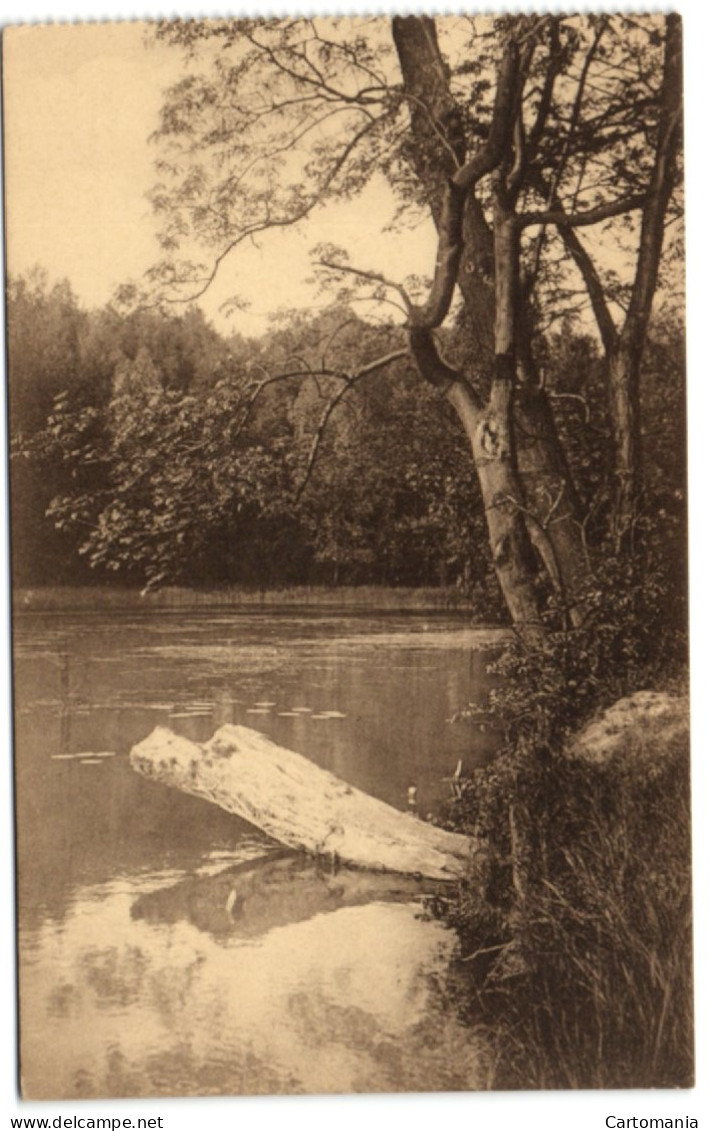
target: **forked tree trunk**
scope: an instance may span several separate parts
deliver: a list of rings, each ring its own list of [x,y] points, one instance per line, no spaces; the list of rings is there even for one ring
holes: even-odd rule
[[[515,403],[519,253],[513,205],[506,207],[504,183],[498,197],[492,229],[475,195],[475,186],[466,182],[464,133],[449,85],[449,77],[438,47],[434,22],[426,17],[396,18],[392,25],[407,94],[415,144],[411,154],[415,170],[426,191],[439,236],[439,258],[455,259],[458,282],[477,345],[476,373],[485,379],[493,369],[488,405],[483,409],[468,383],[449,370],[446,380],[431,382],[444,387],[461,420],[471,444],[487,518],[494,567],[513,623],[525,632],[539,633],[540,623],[530,540],[575,624],[582,616],[579,597],[589,578],[575,494],[548,401],[542,388]],[[494,125],[490,132],[488,172],[500,163],[511,120],[514,81],[508,85],[506,105],[499,79]],[[467,187],[458,230],[446,227],[446,202],[462,183]],[[413,349],[422,375],[431,381],[430,365]],[[428,324],[428,330],[441,322],[441,309]]]

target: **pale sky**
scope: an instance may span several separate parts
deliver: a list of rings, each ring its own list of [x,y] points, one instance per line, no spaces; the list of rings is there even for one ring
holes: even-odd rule
[[[161,254],[155,239],[156,226],[146,194],[156,178],[153,167],[157,149],[146,140],[157,125],[162,90],[181,74],[181,54],[174,48],[146,41],[146,24],[137,22],[9,28],[4,39],[8,272],[20,274],[39,262],[53,279],[67,277],[82,303],[90,307],[105,303],[119,283],[139,277]],[[260,238],[258,248],[246,244],[224,264],[209,294],[200,303],[218,326],[256,335],[264,329],[268,313],[279,308],[327,304],[305,281],[312,273],[307,251],[319,241],[357,245],[357,265],[403,279],[409,273],[430,274],[435,256],[434,232],[429,222],[405,239],[381,234],[395,206],[383,177],[353,203],[330,205],[293,230],[269,233]],[[234,292],[251,301],[251,309],[224,322],[218,312],[220,304]]]

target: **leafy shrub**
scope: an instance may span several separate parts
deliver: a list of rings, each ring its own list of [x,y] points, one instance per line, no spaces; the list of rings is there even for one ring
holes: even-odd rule
[[[489,664],[489,672],[500,679],[485,704],[472,704],[456,717],[490,716],[501,731],[506,749],[515,749],[519,743],[537,743],[556,750],[592,713],[641,688],[681,681],[687,660],[687,630],[686,601],[674,575],[676,557],[655,555],[650,568],[639,569],[639,560],[607,554],[598,564],[591,584],[583,596],[584,620],[580,627],[558,629],[561,619],[558,603],[551,597],[545,615],[549,631],[534,644],[517,637]],[[665,532],[655,528],[655,540],[666,543]]]

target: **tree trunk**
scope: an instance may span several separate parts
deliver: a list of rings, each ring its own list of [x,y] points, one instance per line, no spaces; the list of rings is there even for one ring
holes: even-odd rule
[[[525,298],[517,293],[514,297],[514,335],[518,366],[524,376],[515,389],[512,426],[514,456],[529,536],[573,624],[579,624],[583,618],[582,596],[590,578],[590,569],[583,541],[578,499],[547,395],[540,383],[532,351]],[[474,197],[467,202],[464,229],[465,241],[458,281],[465,304],[466,329],[475,352],[475,384],[494,363],[496,295],[495,290],[495,242],[479,203]]]
[[[513,201],[506,186],[503,153],[512,118],[512,83],[505,99],[500,97],[501,75],[488,148],[498,143],[496,182],[493,224],[489,226],[472,184],[466,184],[465,200],[458,197],[460,179],[466,177],[464,134],[431,19],[411,17],[393,19],[393,32],[407,94],[413,135],[412,163],[426,193],[439,236],[439,256],[431,300],[419,313],[429,330],[439,324],[446,311],[433,301],[436,294],[452,292],[450,263],[455,263],[456,280],[463,295],[470,338],[472,386],[490,385],[489,397],[472,394],[471,385],[450,369],[441,381],[431,374],[429,343],[427,359],[412,346],[421,374],[434,384],[445,387],[471,442],[487,518],[493,562],[513,623],[526,633],[539,634],[541,627],[529,541],[536,549],[574,624],[581,620],[580,594],[589,578],[574,490],[546,395],[540,387],[518,400],[515,388],[520,332],[530,355],[529,336],[519,308],[525,297],[519,294],[519,248]],[[440,284],[439,263],[448,261],[448,292]],[[435,320],[425,317],[435,307]],[[477,404],[489,401],[484,412]],[[453,211],[458,225],[449,222]]]
[[[207,800],[253,824],[281,844],[363,868],[447,880],[459,879],[464,876],[472,845],[467,837],[443,830],[396,809],[360,791],[296,753],[279,746],[266,737],[243,726],[223,725],[204,747],[159,726],[130,752],[131,767],[148,777]]]
[[[515,628],[526,638],[532,640],[540,636],[541,626],[530,543],[525,523],[523,503],[509,444],[509,383],[503,372],[493,384],[494,395],[485,407],[475,392],[458,371],[447,365],[440,356],[430,331],[414,327],[409,332],[411,349],[421,376],[445,395],[457,414],[470,444],[485,511],[493,563],[504,600]]]
[[[615,483],[611,531],[616,552],[620,552],[634,530],[638,509],[642,478],[641,453],[640,370],[656,286],[663,245],[667,210],[675,182],[677,157],[682,125],[682,17],[674,13],[667,15],[660,112],[653,167],[643,207],[638,256],[627,314],[621,332],[617,332],[605,299],[601,282],[590,255],[571,228],[560,225],[560,233],[585,282],[603,342],[608,365],[609,400],[614,446],[613,472]]]
[[[530,536],[557,590],[570,623],[576,627],[584,620],[583,594],[589,583],[591,571],[583,542],[578,500],[569,468],[560,442],[547,395],[539,385],[523,382],[518,387],[514,411],[514,432],[518,474],[528,515],[528,525]]]
[[[615,444],[615,464],[616,494],[614,513],[614,537],[616,549],[620,549],[625,538],[632,535],[639,501],[641,473],[640,418],[640,369],[655,290],[664,237],[665,217],[675,178],[676,158],[681,129],[682,87],[682,42],[681,19],[677,14],[669,14],[667,20],[662,90],[662,103],[653,171],[642,220],[637,268],[626,320],[615,351],[609,359],[609,385]]]
[[[472,450],[485,511],[494,569],[507,607],[515,627],[525,639],[532,640],[538,638],[542,630],[529,543],[517,478],[510,460],[500,444],[500,438],[506,426],[491,403],[483,410],[477,407],[469,391],[461,381],[450,386],[446,395],[461,420]]]
[[[640,357],[628,342],[626,336],[622,334],[618,346],[608,358],[608,378],[614,449],[614,497],[611,532],[615,550],[618,554],[628,542],[631,549],[640,491],[641,469],[641,437],[639,383]]]

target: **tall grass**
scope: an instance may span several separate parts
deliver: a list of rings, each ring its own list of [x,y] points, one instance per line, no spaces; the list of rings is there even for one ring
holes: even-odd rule
[[[489,1086],[495,1088],[586,1088],[689,1087],[693,1081],[692,938],[688,742],[675,734],[669,742],[648,728],[604,765],[588,765],[536,751],[507,756],[477,774],[457,805],[456,826],[463,825],[484,844],[455,903],[438,909],[462,934],[466,989],[460,1006],[469,1022],[484,1028],[489,1052]]]
[[[158,609],[311,607],[341,609],[397,611],[473,611],[473,602],[454,587],[436,588],[400,588],[369,586],[336,587],[316,586],[297,586],[263,590],[232,587],[205,590],[171,587],[144,594],[135,588],[98,587],[52,587],[29,589],[18,589],[13,592],[13,606],[16,611],[70,611]]]

